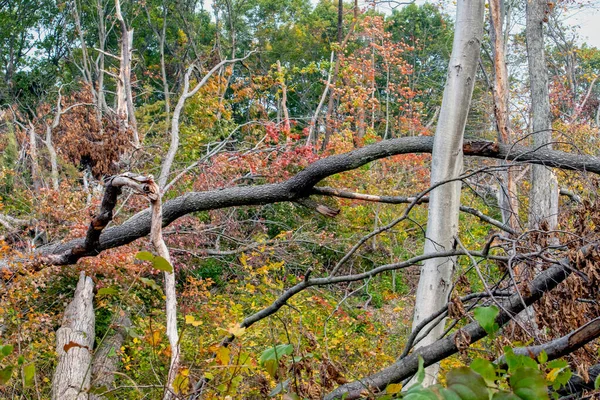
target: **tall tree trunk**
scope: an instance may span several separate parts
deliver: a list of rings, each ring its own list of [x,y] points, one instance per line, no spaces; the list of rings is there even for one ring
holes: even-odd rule
[[[131,81],[131,61],[132,57],[133,29],[129,30],[128,29],[121,12],[120,0],[115,0],[116,15],[121,29],[121,47],[119,76],[117,88],[117,114],[124,130],[131,128],[133,135],[133,143],[136,148],[140,146],[140,142],[138,133],[132,94]]]
[[[543,28],[543,22],[547,9],[547,0],[528,0],[526,11],[526,35],[532,106],[531,112],[534,148],[552,149],[552,134],[551,136],[552,120],[549,97],[547,67],[545,62]],[[549,168],[539,165],[532,165],[532,185],[530,199],[529,222],[531,228],[537,228],[544,222],[550,230],[556,229],[557,225],[558,201],[559,190],[556,178]]]
[[[31,176],[35,192],[38,192],[41,186],[41,182],[40,169],[38,159],[37,145],[37,141],[34,124],[31,122],[29,122],[27,130],[28,130],[29,142],[29,153],[31,160]]]
[[[212,75],[226,65],[232,63],[244,60],[254,52],[250,52],[245,57],[228,60],[224,60],[220,62],[209,71],[196,85],[191,91],[190,88],[190,78],[196,66],[193,64],[188,68],[184,77],[183,90],[181,95],[174,110],[171,121],[171,139],[169,148],[162,165],[160,175],[157,183],[161,189],[165,187],[170,173],[175,156],[178,150],[179,140],[179,120],[187,99],[195,95],[201,87],[205,85]]]
[[[497,125],[499,141],[504,144],[508,144],[512,142],[512,134],[510,123],[508,105],[509,96],[508,77],[503,29],[505,16],[505,7],[504,0],[490,0],[490,35],[492,43],[492,49],[494,68],[494,82],[493,86],[494,112]],[[503,222],[508,225],[514,230],[518,230],[518,205],[517,188],[514,171],[509,168],[509,163],[500,160],[500,165],[504,165],[507,169],[502,175],[503,181],[500,185],[499,192],[499,202],[501,210]]]
[[[282,91],[281,106],[283,113],[283,130],[288,137],[290,130],[290,123],[288,110],[287,105],[287,87],[285,81],[285,75],[282,68],[279,60],[278,59],[277,64],[279,83]]]
[[[458,0],[456,26],[452,53],[449,64],[446,84],[432,152],[431,183],[433,185],[456,178],[461,174],[463,166],[462,143],[473,90],[483,31],[484,0]],[[438,186],[431,192],[424,254],[452,250],[458,230],[458,218],[460,203],[461,181],[455,181]],[[417,291],[413,323],[413,329],[423,320],[427,318],[447,303],[455,262],[455,258],[440,258],[425,261],[421,269],[421,274]],[[419,347],[428,345],[436,341],[444,330],[444,319],[419,342]],[[424,382],[427,385],[435,382],[439,368],[437,364],[427,368],[427,375]]]
[[[58,330],[56,336],[56,348],[59,359],[52,382],[52,400],[88,400],[88,392],[90,388],[92,353],[95,336],[95,318],[93,306],[93,291],[94,285],[90,277],[86,277],[84,272],[81,272],[72,302],[67,306],[62,325]]]
[[[96,90],[97,94],[96,103],[96,118],[101,127],[104,111],[108,109],[105,98],[104,91],[104,80],[105,56],[104,52],[106,47],[106,33],[105,18],[104,5],[102,4],[102,0],[97,0],[96,3],[98,22],[98,29],[99,49],[98,56],[96,60],[96,66],[98,78],[97,79],[97,85]]]

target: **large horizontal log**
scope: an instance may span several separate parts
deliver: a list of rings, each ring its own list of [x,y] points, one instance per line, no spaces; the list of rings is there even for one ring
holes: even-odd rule
[[[355,169],[372,161],[399,154],[432,153],[433,137],[406,137],[383,141],[346,153],[332,156],[318,160],[288,180],[280,183],[227,188],[202,192],[190,192],[166,202],[163,207],[163,226],[167,226],[178,218],[193,212],[237,206],[260,205],[298,200],[311,194],[312,188],[321,180],[335,174]],[[104,250],[124,245],[149,234],[151,214],[148,209],[136,214],[121,225],[104,230],[93,248],[86,246],[85,239],[77,239],[64,243],[56,243],[37,248],[36,255],[46,264],[59,265],[72,264],[82,257],[96,255]],[[526,147],[502,145],[494,142],[478,141],[465,141],[463,149],[466,155],[517,161],[527,163],[541,164],[569,170],[586,171],[600,174],[600,158],[543,149],[534,149]]]
[[[342,385],[325,397],[326,400],[339,399],[343,398],[347,400],[360,398],[362,393],[367,389],[378,391],[384,390],[391,383],[400,382],[414,375],[418,369],[418,359],[420,355],[424,359],[424,366],[429,366],[458,352],[456,334],[470,338],[470,343],[474,343],[487,335],[478,322],[473,322],[463,327],[460,331],[427,346],[419,348],[409,355],[377,373],[359,380]],[[512,317],[524,309],[524,303],[528,306],[536,302],[547,292],[554,288],[571,274],[573,270],[569,260],[565,259],[537,275],[529,284],[529,291],[523,295],[523,302],[517,292],[503,302],[503,307],[496,319],[496,323],[501,327],[510,321]],[[589,245],[581,249],[581,259],[590,255],[592,251],[597,249],[597,245]]]

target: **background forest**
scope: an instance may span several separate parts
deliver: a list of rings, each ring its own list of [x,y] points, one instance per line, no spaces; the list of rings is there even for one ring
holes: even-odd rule
[[[0,0],[0,397],[22,399],[319,399],[323,398],[498,399],[593,398],[598,387],[600,323],[598,249],[599,206],[600,50],[584,43],[564,15],[597,7],[593,1],[458,0],[457,4],[378,1],[372,3],[298,0],[66,0]]]

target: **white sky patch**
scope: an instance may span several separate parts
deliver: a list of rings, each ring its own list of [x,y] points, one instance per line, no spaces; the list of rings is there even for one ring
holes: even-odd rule
[[[600,49],[600,6],[592,8],[585,8],[572,13],[567,20],[569,24],[575,27],[578,27],[578,31],[581,36],[581,42],[585,42],[591,46]]]

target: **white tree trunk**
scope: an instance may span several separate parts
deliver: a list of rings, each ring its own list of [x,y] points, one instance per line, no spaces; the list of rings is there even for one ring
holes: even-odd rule
[[[439,118],[436,130],[432,155],[431,180],[432,185],[456,178],[461,174],[463,166],[463,157],[462,153],[463,135],[471,100],[483,33],[484,0],[459,0],[457,6],[456,28],[446,84]],[[461,181],[455,181],[438,187],[431,192],[424,253],[427,254],[452,249],[458,230],[458,218],[460,202]],[[421,274],[417,291],[413,324],[413,328],[447,303],[455,261],[452,257],[426,260],[421,269]],[[445,328],[443,320],[419,343],[419,347],[428,345],[436,341]],[[428,385],[435,382],[440,365],[435,365],[428,368],[424,384]]]
[[[552,135],[551,136],[552,120],[549,97],[547,67],[545,62],[543,28],[543,22],[547,8],[547,0],[527,0],[526,27],[527,53],[529,68],[532,107],[531,111],[534,148],[540,148],[551,149]],[[550,168],[538,165],[532,165],[532,185],[530,199],[529,224],[531,228],[538,228],[543,221],[550,230],[556,229],[557,224],[558,202],[559,190],[556,178]]]
[[[121,12],[120,0],[115,0],[116,15],[121,29],[121,48],[119,78],[117,84],[117,114],[124,129],[132,128],[133,136],[133,143],[136,148],[140,145],[139,136],[137,130],[137,124],[133,102],[131,83],[131,69],[133,34],[133,29],[129,31]]]
[[[29,121],[29,126],[27,130],[29,138],[29,153],[31,160],[31,176],[35,192],[38,192],[41,187],[41,182],[40,169],[38,160],[38,156],[37,147],[35,127],[33,123]]]
[[[92,354],[95,336],[95,318],[93,306],[93,291],[94,285],[90,277],[86,277],[84,272],[81,272],[72,302],[67,306],[62,325],[58,330],[56,336],[56,348],[59,359],[52,382],[52,400],[87,400],[90,387]]]
[[[228,60],[224,60],[220,62],[209,71],[196,85],[191,91],[190,88],[190,77],[196,67],[193,65],[189,66],[184,77],[184,87],[181,95],[174,109],[171,121],[171,137],[169,149],[163,161],[160,175],[157,183],[161,189],[165,187],[178,149],[179,141],[179,122],[182,111],[183,112],[186,100],[194,95],[205,85],[212,75],[224,66],[231,63],[244,60],[254,52],[252,51],[244,57]]]

